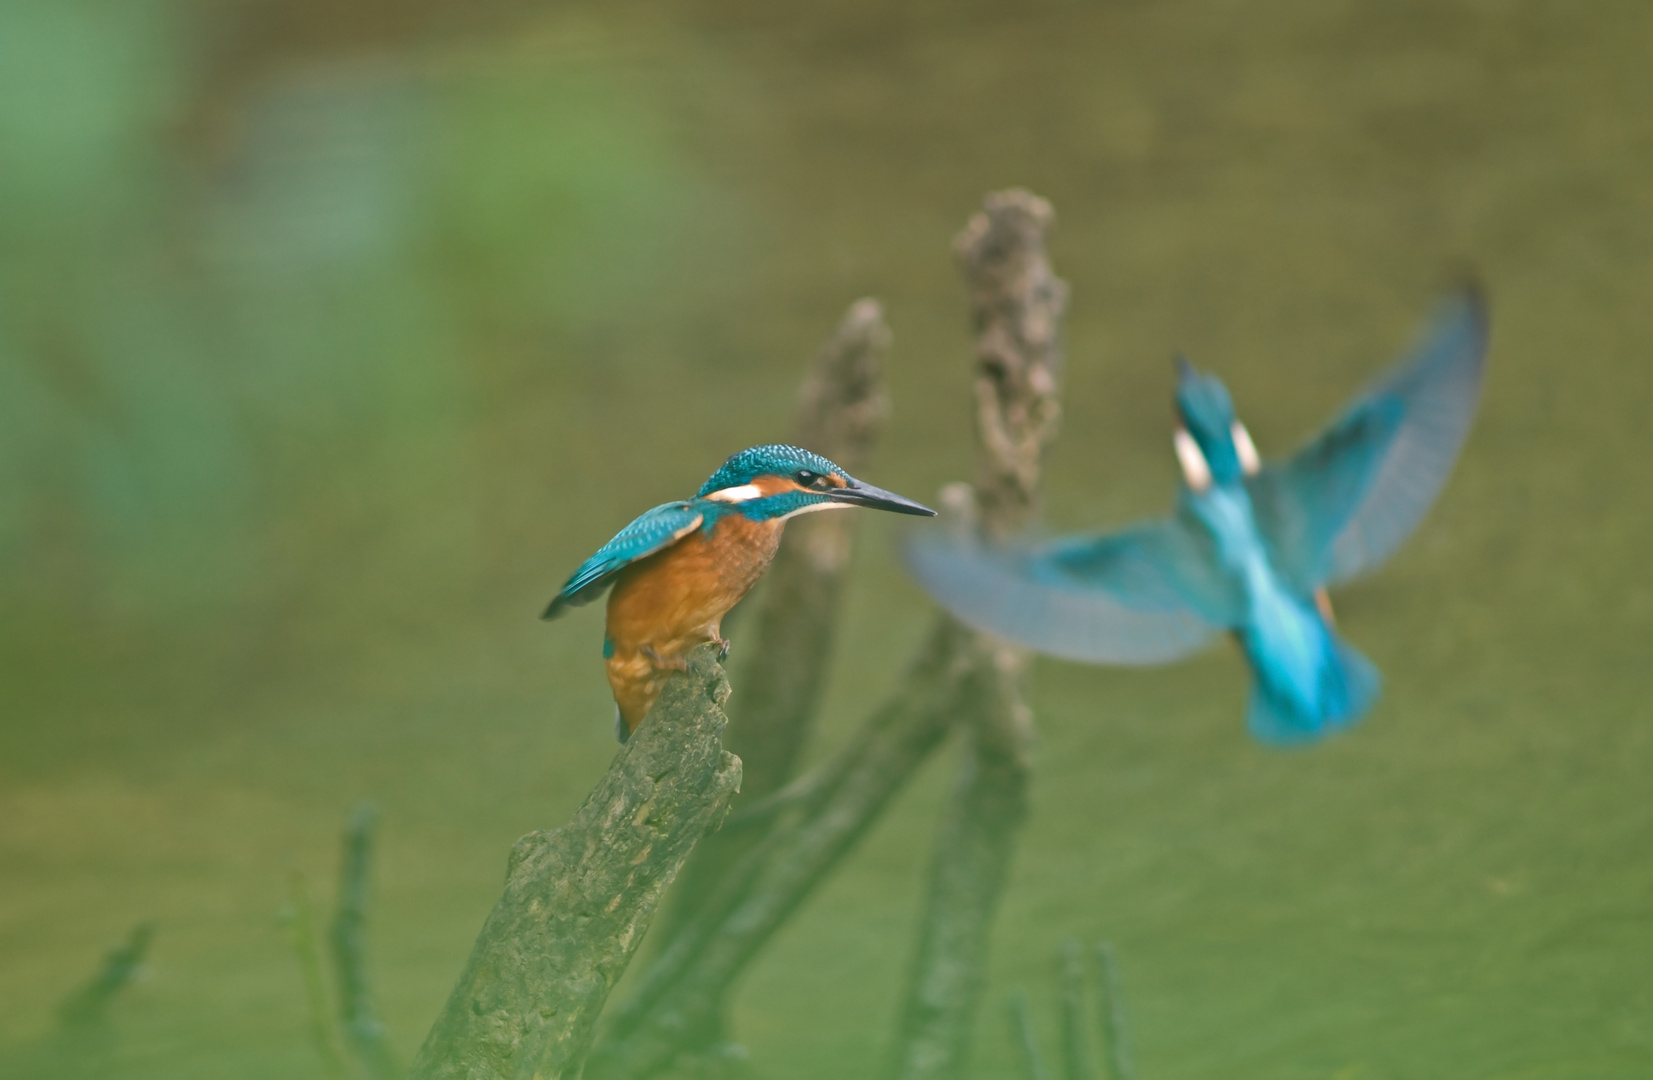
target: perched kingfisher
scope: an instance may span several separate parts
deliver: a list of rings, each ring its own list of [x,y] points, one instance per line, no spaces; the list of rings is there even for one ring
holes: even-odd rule
[[[935,516],[932,509],[855,479],[827,458],[791,445],[763,445],[733,454],[705,483],[694,498],[656,506],[630,523],[575,571],[543,613],[546,620],[596,599],[610,586],[603,654],[617,708],[616,735],[623,744],[654,704],[670,671],[687,669],[685,654],[697,645],[713,641],[726,653],[730,643],[721,637],[720,620],[758,581],[774,557],[786,520],[804,513],[861,506],[912,515]]]
[[[1336,635],[1326,589],[1378,567],[1414,531],[1451,471],[1477,408],[1487,343],[1486,311],[1478,293],[1469,289],[1449,300],[1417,350],[1357,397],[1337,419],[1288,460],[1263,463],[1222,382],[1178,357],[1174,449],[1183,475],[1173,516],[1112,532],[992,548],[967,531],[931,530],[907,545],[908,568],[937,601],[968,625],[1053,656],[1094,663],[1141,665],[1172,662],[1199,649],[1224,628],[1235,636],[1254,674],[1247,727],[1261,741],[1278,744],[1308,742],[1357,721],[1377,697],[1380,679],[1372,663]]]

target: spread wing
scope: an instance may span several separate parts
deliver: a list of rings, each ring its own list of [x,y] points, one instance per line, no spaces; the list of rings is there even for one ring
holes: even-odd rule
[[[1209,570],[1214,563],[1200,536],[1178,518],[1146,523],[1107,535],[1071,537],[1036,546],[991,547],[972,534],[938,529],[917,534],[906,546],[906,561],[910,572],[939,604],[968,625],[1055,657],[1095,663],[1142,665],[1169,662],[1201,649],[1222,627],[1238,622],[1240,602],[1229,586]]]
[[[570,607],[581,606],[599,597],[612,582],[613,577],[628,565],[666,548],[701,526],[705,515],[689,501],[678,501],[657,506],[632,521],[574,572],[544,612],[542,618],[553,619]]]
[[[1487,340],[1486,310],[1478,293],[1467,292],[1448,303],[1418,349],[1353,402],[1338,419],[1288,461],[1269,465],[1246,481],[1258,523],[1275,556],[1275,563],[1302,596],[1322,585],[1339,583],[1378,566],[1413,532],[1447,480],[1473,420],[1482,384]]]

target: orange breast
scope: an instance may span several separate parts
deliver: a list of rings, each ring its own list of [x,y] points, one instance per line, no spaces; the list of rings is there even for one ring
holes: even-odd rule
[[[608,675],[628,731],[635,728],[654,701],[666,674],[655,658],[670,664],[699,644],[719,638],[720,620],[753,586],[771,562],[785,524],[781,522],[755,522],[736,512],[720,519],[710,535],[700,529],[660,553],[626,567],[617,578],[607,605]]]

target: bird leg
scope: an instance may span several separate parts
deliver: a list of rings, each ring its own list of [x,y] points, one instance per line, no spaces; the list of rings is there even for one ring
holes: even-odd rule
[[[719,647],[719,663],[727,658],[732,644],[730,640],[722,637],[720,626],[715,625],[710,628],[710,641]]]
[[[1316,606],[1325,622],[1330,626],[1335,627],[1336,622],[1335,614],[1327,590],[1323,587],[1315,589],[1314,598]]]
[[[669,659],[662,657],[652,645],[643,644],[638,647],[638,651],[643,655],[648,658],[657,670],[668,670],[689,671],[689,666],[687,660],[681,656],[676,656]]]

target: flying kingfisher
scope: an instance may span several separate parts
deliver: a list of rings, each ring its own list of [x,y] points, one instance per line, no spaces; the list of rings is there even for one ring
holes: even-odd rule
[[[909,570],[940,604],[969,625],[1053,656],[1094,663],[1141,665],[1171,662],[1197,651],[1224,628],[1234,634],[1254,674],[1247,727],[1261,742],[1308,742],[1357,721],[1376,698],[1381,680],[1371,662],[1337,636],[1326,589],[1376,568],[1412,533],[1444,485],[1467,434],[1479,399],[1487,341],[1486,311],[1478,292],[1469,289],[1449,300],[1417,350],[1355,399],[1338,418],[1288,460],[1263,463],[1222,382],[1178,357],[1174,449],[1183,475],[1173,516],[1111,532],[993,548],[966,530],[931,530],[907,544]]]
[[[597,599],[610,585],[603,653],[617,708],[616,735],[623,744],[654,704],[670,671],[687,669],[685,654],[697,645],[713,641],[726,653],[730,642],[721,637],[720,620],[757,582],[773,559],[786,521],[799,514],[858,506],[933,517],[933,509],[857,480],[827,458],[791,445],[755,446],[731,456],[705,483],[694,498],[656,506],[630,523],[575,571],[543,613],[545,620]]]

